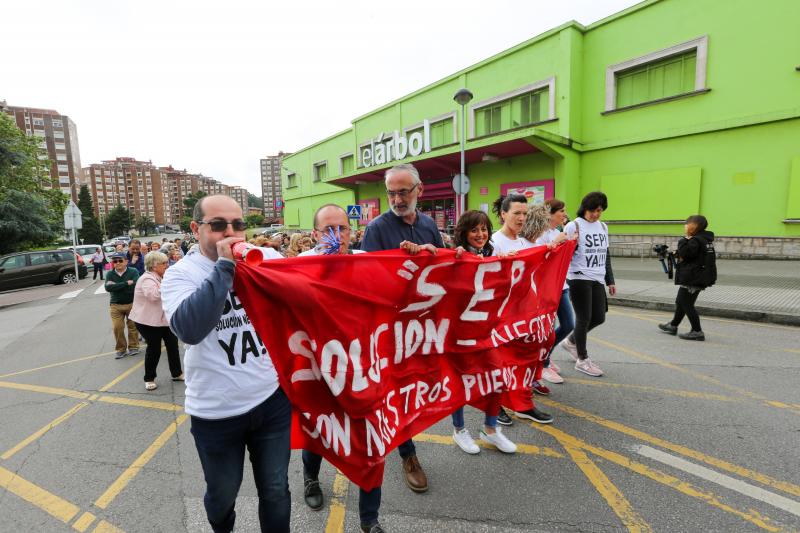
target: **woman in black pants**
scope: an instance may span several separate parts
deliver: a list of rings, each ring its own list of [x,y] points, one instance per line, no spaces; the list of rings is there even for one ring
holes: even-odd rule
[[[676,266],[675,284],[680,286],[676,299],[676,310],[672,321],[658,326],[662,331],[676,336],[678,327],[685,315],[692,326],[689,332],[678,335],[681,339],[704,341],[705,337],[700,324],[699,316],[695,308],[695,304],[700,292],[715,282],[716,278],[716,268],[711,269],[706,266],[706,254],[716,254],[713,246],[714,234],[706,229],[708,224],[707,219],[701,215],[693,215],[687,219],[685,226],[685,237],[680,239],[676,252],[677,268]]]
[[[147,344],[145,359],[145,389],[151,391],[156,389],[156,369],[160,358],[162,341],[166,347],[170,371],[173,381],[184,381],[182,372],[177,338],[170,328],[162,307],[160,288],[162,279],[168,264],[168,259],[166,255],[160,252],[149,252],[144,259],[144,267],[146,271],[136,282],[133,305],[129,316],[136,324],[138,330],[144,338]]]
[[[572,333],[560,343],[562,347],[576,360],[575,369],[593,377],[603,376],[603,372],[597,364],[589,358],[586,346],[587,332],[604,322],[607,309],[606,286],[612,296],[616,293],[616,289],[608,251],[608,233],[607,226],[599,220],[608,205],[606,195],[600,191],[587,194],[583,199],[577,213],[577,218],[565,226],[565,233],[571,236],[577,233],[577,246],[568,270],[567,277],[570,298],[575,314],[575,327]]]

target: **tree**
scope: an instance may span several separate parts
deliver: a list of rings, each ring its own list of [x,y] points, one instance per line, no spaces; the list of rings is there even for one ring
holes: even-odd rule
[[[10,190],[5,192],[0,202],[0,255],[26,248],[32,246],[40,246],[45,245],[57,238],[58,234],[48,222],[49,215],[47,204],[41,196],[16,190]]]
[[[98,221],[94,213],[94,209],[91,195],[87,186],[82,184],[78,197],[78,207],[81,211],[82,215],[82,228],[78,232],[78,236],[81,241],[85,243],[102,243],[103,239],[103,235]]]
[[[109,236],[115,236],[127,233],[131,226],[131,214],[125,207],[119,204],[109,212],[106,218],[106,228]]]
[[[190,225],[193,218],[189,215],[183,215],[179,220],[179,224],[181,229],[184,233],[188,233],[192,230]]]
[[[154,232],[156,228],[156,225],[153,219],[146,215],[140,215],[136,217],[135,227],[141,236],[147,236],[150,232]]]
[[[263,203],[262,198],[258,197],[257,196],[253,194],[248,192],[248,207],[256,207],[260,209],[263,209]]]
[[[247,222],[248,227],[252,228],[255,227],[261,227],[264,222],[264,216],[260,214],[250,214],[245,217],[245,221]]]
[[[45,245],[56,239],[63,230],[63,213],[68,203],[68,197],[58,189],[50,189],[51,179],[49,172],[50,161],[46,158],[39,159],[47,154],[39,145],[37,138],[27,136],[8,115],[0,112],[0,202],[3,206],[2,220],[4,231],[8,232],[3,240],[3,250],[14,251],[30,245]]]
[[[203,191],[198,191],[191,194],[182,201],[186,209],[184,210],[185,216],[189,216],[191,218],[194,208],[197,202],[202,198],[208,195]]]

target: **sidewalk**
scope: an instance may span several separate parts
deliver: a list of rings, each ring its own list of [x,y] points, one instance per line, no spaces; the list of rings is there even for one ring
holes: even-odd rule
[[[701,315],[717,316],[800,326],[800,261],[740,260],[729,260],[717,259],[718,279],[715,285],[701,293],[696,306]],[[618,291],[616,296],[609,299],[610,304],[661,310],[673,311],[677,287],[663,272],[658,260],[645,257],[644,259],[613,257],[612,264]]]

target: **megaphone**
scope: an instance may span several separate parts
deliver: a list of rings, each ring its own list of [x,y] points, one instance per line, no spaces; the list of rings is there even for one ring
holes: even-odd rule
[[[232,245],[232,251],[235,260],[242,261],[251,266],[256,266],[261,264],[264,259],[264,255],[259,248],[246,242],[238,242]]]

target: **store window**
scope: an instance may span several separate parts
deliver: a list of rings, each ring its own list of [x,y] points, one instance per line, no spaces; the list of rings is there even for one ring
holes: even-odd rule
[[[313,180],[316,182],[324,180],[328,177],[327,172],[327,162],[315,163],[313,169]]]
[[[341,171],[342,175],[346,175],[353,172],[355,169],[355,163],[354,156],[353,153],[342,156],[340,159],[340,163]]]
[[[706,83],[707,48],[708,38],[705,36],[611,66],[606,69],[606,99],[605,112],[608,112],[672,98],[707,92]]]
[[[493,134],[501,131],[538,123],[549,118],[549,86],[531,91],[475,109],[475,136],[481,136]]]
[[[688,52],[633,68],[616,74],[616,107],[621,108],[694,91],[697,54],[696,49]]]

